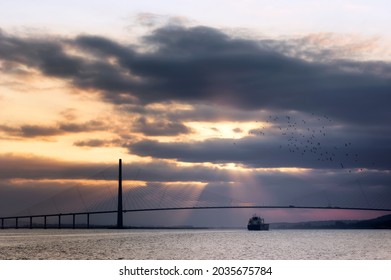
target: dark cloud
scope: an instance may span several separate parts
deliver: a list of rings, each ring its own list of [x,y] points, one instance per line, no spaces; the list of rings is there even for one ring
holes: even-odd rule
[[[99,95],[105,101],[116,105],[118,109],[127,110],[135,121],[128,123],[126,129],[142,133],[146,136],[184,136],[192,132],[186,125],[186,121],[211,122],[210,129],[220,120],[241,121],[267,121],[269,114],[281,117],[270,122],[268,128],[254,127],[248,136],[241,139],[210,139],[203,141],[191,141],[190,137],[182,142],[165,142],[142,140],[125,145],[131,154],[154,158],[152,163],[127,164],[125,178],[132,180],[145,180],[151,183],[179,181],[184,182],[205,182],[220,193],[228,184],[252,188],[250,194],[268,201],[303,204],[314,202],[323,205],[339,202],[345,205],[370,205],[389,197],[391,140],[390,118],[391,67],[389,62],[342,60],[335,53],[317,46],[305,47],[306,41],[240,39],[226,34],[220,30],[207,27],[182,27],[177,25],[156,29],[144,38],[140,45],[126,45],[101,36],[81,35],[75,38],[23,38],[0,32],[0,59],[3,63],[0,72],[19,73],[19,69],[39,71],[45,75],[62,79],[74,87]],[[0,179],[85,179],[92,178],[116,180],[116,169],[104,164],[65,162],[44,158],[1,155],[0,160]],[[29,138],[52,136],[78,132],[108,130],[108,125],[97,120],[78,124],[72,117],[66,121],[45,126],[41,125],[0,126],[0,131],[9,136]],[[194,163],[235,163],[249,170],[235,174],[219,168],[202,165],[184,166],[164,161],[168,159]],[[77,147],[100,147],[110,145],[122,146],[124,141],[114,140],[91,139],[74,142]],[[303,174],[295,175],[272,171],[259,172],[253,169],[260,167],[303,167],[312,169]],[[178,103],[190,105],[191,109],[168,110],[162,107],[145,106],[154,103],[168,105]],[[302,124],[283,132],[287,127],[285,115],[295,118]],[[314,121],[315,115],[332,119],[323,130],[323,121]],[[313,153],[309,153],[306,146],[321,146]],[[108,170],[106,175],[93,176],[101,170]],[[246,201],[249,197],[243,194],[239,200]],[[334,154],[331,162],[325,152]],[[316,131],[316,141],[309,136]],[[242,178],[253,178],[250,184]],[[312,144],[300,144],[310,139]],[[237,126],[234,132],[244,130]],[[263,199],[258,188],[266,195]]]
[[[46,199],[54,195],[60,191],[65,189],[70,186],[68,186],[62,182],[49,181],[30,181],[20,182],[16,183],[15,180],[8,180],[2,178],[0,185],[0,199],[1,197],[0,210],[1,216],[11,216],[21,211],[21,210],[31,206],[39,201]],[[45,209],[53,212],[51,209]]]
[[[373,171],[365,171],[351,174],[337,170],[326,172],[314,170],[302,173],[285,173],[271,170],[262,172],[257,170],[237,171],[222,170],[218,168],[201,166],[182,167],[162,161],[155,161],[150,163],[136,164],[127,164],[123,166],[124,183],[127,208],[145,208],[147,203],[149,207],[196,206],[217,205],[221,206],[238,205],[276,205],[360,207],[389,208],[391,193],[389,188],[390,176],[389,172]],[[44,213],[44,206],[53,208],[53,201],[59,207],[63,207],[69,210],[70,206],[75,205],[79,207],[92,204],[97,195],[103,201],[110,201],[115,194],[117,174],[117,164],[75,163],[33,156],[27,157],[8,154],[0,156],[0,163],[2,167],[0,174],[1,181],[0,192],[14,201],[24,201],[26,207],[33,203],[23,195],[19,199],[20,193],[29,193],[32,200],[40,198],[46,203],[37,204],[29,210],[41,209]],[[204,189],[194,185],[194,181],[207,183]],[[146,180],[148,186],[139,188],[137,180],[141,181]],[[80,183],[69,181],[77,179],[88,179],[89,182]],[[12,209],[19,209],[16,207],[6,207]],[[107,187],[114,188],[107,191]],[[56,195],[51,199],[47,198]],[[55,212],[56,208],[50,211]]]
[[[95,131],[104,130],[108,128],[107,124],[101,121],[92,120],[84,123],[71,123],[73,122],[60,123],[58,127],[60,131],[69,132],[82,132]]]
[[[188,120],[201,120],[208,121],[235,118],[242,120],[256,117],[253,112],[268,111],[280,111],[301,112],[308,115],[312,113],[326,115],[345,127],[360,127],[363,138],[358,141],[385,145],[381,148],[364,149],[360,151],[369,159],[369,154],[378,161],[383,162],[382,153],[390,151],[387,142],[390,137],[389,120],[391,116],[388,106],[390,87],[390,64],[385,62],[362,62],[343,60],[324,60],[324,54],[311,53],[311,61],[294,55],[288,56],[288,48],[302,50],[307,39],[303,39],[301,43],[275,40],[255,40],[234,38],[217,29],[206,27],[185,28],[177,25],[157,29],[144,38],[143,45],[137,46],[125,45],[103,37],[82,35],[73,39],[49,38],[42,39],[21,38],[4,33],[0,34],[0,58],[10,64],[19,64],[38,69],[45,74],[66,79],[76,86],[100,91],[105,100],[121,105],[128,104],[140,111],[144,111],[138,105],[160,102],[168,103],[174,101],[193,103],[193,109],[175,112],[154,112],[159,117],[164,116],[158,121],[147,121],[147,117],[140,117],[133,125],[134,129],[147,135],[175,135],[189,133],[189,129],[182,122]],[[189,147],[184,143],[164,144],[166,149],[174,153],[163,157],[176,158],[191,161],[205,160],[224,161],[229,160],[243,162],[246,158],[243,154],[227,156],[227,149],[218,148],[221,152],[213,160],[201,155],[208,154],[209,146],[219,145],[209,142],[194,144],[201,147],[198,156],[184,156],[199,148]],[[76,124],[68,123],[55,126],[26,125],[18,128],[2,126],[4,132],[25,137],[47,136],[69,132],[89,131],[88,125],[101,129],[99,124]],[[161,143],[143,142],[133,145],[132,150],[143,155],[147,154],[142,147],[156,148],[148,153],[159,156]],[[369,131],[382,136],[375,139],[367,138]],[[80,52],[79,56],[67,52],[73,48]],[[294,164],[293,160],[284,160],[284,164]],[[243,140],[241,145],[248,145],[248,140]],[[260,148],[269,148],[262,143]],[[183,150],[178,156],[177,149]],[[154,113],[146,110],[148,114]]]
[[[106,100],[117,104],[130,103],[148,104],[155,102],[177,101],[199,103],[210,103],[249,110],[262,109],[295,110],[305,112],[314,112],[350,122],[373,123],[384,123],[391,117],[387,105],[390,89],[390,64],[383,62],[328,61],[318,62],[314,59],[310,61],[286,55],[276,45],[286,45],[286,42],[233,38],[217,29],[206,27],[185,28],[180,26],[170,26],[154,30],[149,36],[144,37],[144,46],[149,46],[149,51],[143,53],[138,46],[127,46],[102,37],[85,35],[72,39],[63,40],[52,38],[36,40],[27,38],[18,38],[2,33],[0,37],[0,58],[7,61],[20,63],[40,70],[45,74],[67,79],[77,87],[100,90]],[[90,56],[94,56],[93,60],[67,53],[67,48],[76,48]]]
[[[21,68],[19,64],[17,63],[6,61],[7,62],[3,62],[0,66],[0,72],[8,74],[21,75],[27,75],[31,73],[25,69]]]
[[[0,179],[11,179],[15,178],[24,179],[79,179],[102,180],[117,180],[118,173],[116,161],[112,164],[84,163],[70,162],[35,156],[28,156],[8,154],[2,154],[0,157],[0,164],[2,168],[0,172]],[[228,172],[217,168],[200,166],[185,167],[163,161],[156,160],[150,163],[138,163],[124,164],[124,179],[131,180],[171,182],[180,181],[225,181],[229,180]]]
[[[269,132],[269,134],[261,134],[262,137],[246,137],[239,139],[209,139],[204,141],[182,142],[161,142],[150,140],[141,141],[129,144],[129,153],[141,156],[149,156],[164,159],[174,159],[185,162],[237,163],[247,167],[294,167],[328,169],[343,169],[348,172],[355,168],[384,169],[391,169],[391,163],[387,155],[391,153],[391,149],[388,144],[388,140],[381,137],[363,138],[354,142],[342,142],[339,137],[328,136],[321,140],[316,139],[308,145],[306,138],[291,139],[288,134],[285,138]]]
[[[20,132],[18,133],[20,136],[30,138],[28,137],[46,136],[50,136],[55,135],[60,133],[60,132],[57,128],[53,127],[44,126],[34,125],[24,125],[20,127]]]
[[[175,123],[196,122],[204,122],[213,124],[216,123],[225,121],[238,122],[246,122],[263,121],[271,114],[275,114],[279,112],[277,109],[272,112],[265,110],[243,110],[210,104],[190,104],[184,108],[178,107],[176,103],[163,103],[161,107],[154,107],[134,105],[124,105],[120,106],[120,112],[123,113],[140,115],[141,117],[148,116],[153,119],[164,120]],[[279,113],[284,114],[284,111]]]
[[[173,136],[183,134],[187,134],[191,132],[191,129],[181,123],[162,120],[150,121],[143,117],[142,117],[133,122],[132,129],[136,132],[140,132],[148,136]]]
[[[35,156],[28,156],[9,154],[2,154],[0,157],[0,163],[2,167],[0,174],[0,179],[12,179],[16,178],[23,179],[85,179],[92,178],[94,174],[108,167],[107,165],[91,164],[75,163],[52,159],[50,158]]]
[[[74,145],[80,147],[105,147],[120,146],[122,141],[119,139],[108,140],[98,139],[90,139],[88,140],[82,140],[74,142]]]
[[[19,38],[0,33],[0,57],[6,61],[15,62],[30,67],[39,69],[44,73],[52,76],[67,77],[72,77],[73,75],[77,75],[82,67],[82,60],[76,58],[68,55],[64,51],[63,42],[54,38],[48,39],[33,39]]]
[[[109,141],[98,139],[89,139],[91,140],[77,141],[74,144],[74,145],[80,147],[106,147],[112,143]]]
[[[43,125],[28,125],[14,126],[0,125],[0,131],[8,135],[18,137],[24,138],[47,137],[62,135],[69,133],[73,133],[86,132],[106,130],[108,128],[106,124],[100,121],[93,120],[84,123],[66,122],[59,122],[58,124],[54,125],[47,126]]]
[[[74,41],[70,40],[69,43],[80,47],[88,51],[88,52],[92,52],[99,57],[103,55],[107,58],[109,57],[122,59],[124,61],[128,61],[133,59],[136,54],[134,50],[133,50],[131,46],[125,46],[103,37],[97,36],[92,36],[82,35],[77,37],[76,37]]]
[[[14,136],[25,137],[27,138],[38,137],[52,136],[62,134],[62,132],[56,127],[52,126],[30,125],[23,125],[19,127],[13,127],[5,125],[1,125],[0,127],[0,131],[9,135]]]

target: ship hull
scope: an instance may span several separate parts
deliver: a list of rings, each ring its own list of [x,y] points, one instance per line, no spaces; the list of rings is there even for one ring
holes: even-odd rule
[[[253,225],[255,224],[249,224],[247,227],[248,230],[251,231],[268,231],[269,229],[269,224],[259,224]]]

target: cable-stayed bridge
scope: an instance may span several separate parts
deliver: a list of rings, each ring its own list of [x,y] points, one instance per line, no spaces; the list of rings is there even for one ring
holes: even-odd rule
[[[118,186],[91,190],[87,191],[78,187],[68,189],[28,208],[14,215],[0,216],[1,229],[15,228],[91,228],[95,226],[91,221],[92,217],[96,217],[100,215],[110,215],[112,220],[108,226],[121,229],[127,227],[124,223],[124,217],[125,213],[138,212],[215,209],[287,209],[291,210],[299,209],[342,210],[373,211],[391,212],[388,201],[390,197],[380,197],[377,206],[372,206],[361,187],[358,188],[364,205],[357,205],[348,199],[334,203],[328,198],[326,193],[319,192],[318,196],[322,196],[322,201],[312,198],[316,205],[304,203],[298,199],[285,203],[270,205],[253,201],[234,199],[229,196],[188,185],[170,187],[157,185],[152,187],[151,186],[123,187],[122,172],[122,161],[119,159],[118,172]]]

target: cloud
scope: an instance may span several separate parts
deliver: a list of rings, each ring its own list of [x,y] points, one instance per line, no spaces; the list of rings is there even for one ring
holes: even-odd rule
[[[0,174],[1,179],[55,179],[64,179],[112,180],[117,180],[117,162],[112,164],[64,161],[51,158],[43,157],[32,155],[0,154],[0,164],[2,167]],[[217,168],[212,167],[198,166],[186,167],[164,161],[157,160],[149,163],[125,163],[123,168],[127,172],[122,176],[127,180],[135,180],[156,182],[195,181],[201,182],[212,181],[225,181],[229,180],[228,172]]]
[[[233,202],[294,205],[336,205],[374,207],[390,207],[390,171],[391,137],[390,120],[391,64],[386,61],[367,61],[358,55],[349,55],[349,51],[366,51],[377,44],[370,39],[357,42],[336,43],[334,34],[312,35],[297,39],[249,39],[227,34],[221,30],[204,26],[187,27],[177,24],[155,28],[163,19],[147,14],[138,18],[151,31],[135,45],[131,45],[102,36],[84,35],[66,37],[43,36],[39,38],[21,37],[0,31],[0,71],[8,76],[37,73],[62,80],[75,90],[74,94],[89,94],[115,106],[117,114],[108,120],[99,118],[81,122],[73,109],[62,111],[60,120],[52,123],[24,123],[16,125],[0,124],[0,132],[13,140],[42,139],[85,132],[106,131],[118,134],[109,138],[96,138],[73,140],[76,147],[118,147],[126,149],[132,155],[143,157],[142,162],[124,163],[125,184],[138,184],[144,180],[149,189],[164,191],[176,184],[200,184],[205,186],[200,195],[200,199],[230,197]],[[63,181],[87,180],[92,182],[117,180],[117,163],[73,162],[31,155],[0,154],[0,192],[6,193],[18,181],[28,181],[22,187],[40,186],[44,188],[42,194],[50,188],[64,188]],[[216,132],[214,137],[200,141],[196,136],[197,122],[208,123],[207,128]],[[230,133],[240,138],[227,138],[218,122],[231,122]],[[249,129],[247,125],[257,121],[261,123]],[[241,122],[247,122],[246,127],[241,127]],[[164,135],[166,140],[155,140]]]
[[[84,35],[65,40],[56,38],[41,39],[19,38],[2,33],[0,37],[0,58],[9,62],[19,63],[38,69],[44,74],[66,79],[78,88],[99,90],[106,100],[115,104],[147,104],[172,101],[199,104],[212,104],[246,110],[295,110],[309,113],[314,112],[348,122],[361,123],[384,123],[391,117],[387,105],[390,89],[390,64],[385,62],[359,62],[343,60],[321,61],[314,59],[310,61],[297,57],[287,55],[280,49],[286,45],[286,41],[259,40],[234,38],[217,29],[199,26],[188,28],[177,25],[155,29],[150,35],[144,37],[143,46],[128,46],[103,37]],[[68,53],[68,48],[79,50],[80,56]]]
[[[334,121],[330,130],[332,136],[321,140],[324,149],[330,153],[334,146],[342,146],[346,138],[354,139],[355,151],[360,157],[361,161],[341,159],[342,153],[337,161],[325,163],[312,156],[301,157],[290,153],[293,146],[287,147],[287,138],[275,131],[280,124],[276,121],[272,130],[266,132],[265,137],[248,137],[240,140],[214,139],[198,142],[159,142],[146,139],[128,145],[129,151],[138,155],[191,162],[236,163],[251,167],[271,167],[292,166],[318,168],[329,168],[343,165],[353,168],[390,168],[389,160],[384,156],[390,153],[389,101],[391,65],[387,62],[343,60],[323,58],[328,53],[320,48],[318,43],[327,41],[329,49],[333,35],[306,36],[299,40],[243,39],[231,36],[218,29],[203,26],[187,27],[172,25],[155,29],[145,37],[140,45],[127,45],[101,36],[81,35],[74,38],[25,38],[0,33],[0,59],[11,65],[19,65],[40,70],[44,74],[67,80],[73,86],[98,91],[103,100],[137,115],[129,125],[130,129],[148,136],[174,136],[190,134],[192,130],[186,126],[185,121],[258,120],[264,121],[268,114],[279,115],[287,112],[307,120],[313,114],[326,116]],[[33,124],[16,126],[1,125],[0,129],[7,135],[26,138],[47,137],[64,134],[108,129],[100,120],[81,123],[69,120],[52,125]],[[152,109],[147,105],[158,103],[168,105],[176,103],[190,105],[191,109],[182,110]],[[109,144],[103,140],[93,140],[76,141],[75,146],[103,146]],[[315,52],[309,53],[311,60],[302,56],[307,47]],[[300,145],[300,151],[304,151],[306,146]]]
[[[16,129],[18,135],[26,138],[40,136],[52,136],[61,133],[61,131],[55,127],[44,126],[34,125],[23,125],[18,129]]]
[[[175,16],[164,15],[151,13],[147,13],[143,12],[145,13],[140,13],[134,18],[134,22],[135,20],[137,26],[140,26],[150,28],[157,28],[158,26],[173,25],[184,25],[190,23],[191,20],[185,17]],[[134,27],[133,24],[132,27]],[[129,29],[131,29],[130,26]]]
[[[389,208],[391,193],[389,188],[390,176],[389,172],[373,171],[367,171],[355,173],[347,173],[339,170],[326,172],[315,170],[309,170],[303,173],[290,173],[273,170],[262,170],[231,171],[209,166],[196,165],[186,167],[162,161],[156,160],[149,163],[133,164],[124,164],[123,169],[124,188],[134,190],[126,200],[132,208],[137,208],[141,201],[148,201],[158,207],[175,202],[182,205],[188,203],[200,205],[275,205],[369,207]],[[12,186],[18,185],[20,189],[26,191],[35,197],[47,197],[57,192],[62,191],[57,197],[56,202],[68,207],[76,202],[67,201],[71,198],[80,200],[80,191],[83,195],[84,203],[91,204],[91,197],[103,191],[99,184],[116,188],[117,170],[117,165],[92,163],[69,162],[34,156],[3,154],[0,157],[0,163],[2,167],[0,174],[2,181],[0,185],[0,192],[16,200],[20,192]],[[116,192],[106,191],[106,201]],[[146,181],[146,188],[138,188],[140,181]],[[196,186],[195,182],[203,182],[205,187]],[[22,199],[28,205],[32,204],[23,195]],[[79,186],[79,191],[74,189],[75,184]],[[78,180],[89,180],[82,183]]]
[[[144,156],[163,159],[173,159],[184,162],[196,162],[201,163],[205,162],[218,163],[236,163],[246,167],[253,168],[295,167],[304,168],[327,169],[343,169],[350,173],[354,169],[391,169],[391,164],[387,155],[391,153],[391,149],[387,140],[380,137],[363,137],[356,139],[352,134],[350,139],[356,140],[352,142],[342,142],[340,137],[318,135],[313,138],[312,131],[307,135],[303,134],[297,135],[288,134],[283,137],[272,132],[266,132],[254,137],[250,136],[239,139],[214,138],[202,141],[180,142],[161,142],[154,140],[144,140],[128,144],[129,153]]]
[[[278,40],[269,40],[268,43],[280,52],[290,56],[298,57],[310,61],[321,61],[326,63],[330,63],[334,60],[360,60],[368,62],[369,60],[378,61],[384,60],[390,62],[390,53],[387,47],[387,43],[378,36],[361,36],[357,34],[346,34],[326,32],[321,32],[319,33],[312,33],[302,36]]]
[[[0,125],[0,131],[10,136],[18,137],[23,138],[49,137],[62,135],[72,133],[89,132],[94,131],[100,131],[105,130],[108,128],[106,124],[100,121],[91,120],[83,123],[69,122],[60,122],[55,125],[26,125],[14,126]]]
[[[63,161],[45,157],[30,155],[0,154],[0,163],[3,167],[0,174],[0,179],[16,179],[14,178],[23,179],[89,179],[94,173],[107,167],[107,165],[76,163]]]
[[[93,120],[90,121],[82,123],[74,123],[70,122],[62,123],[59,124],[59,130],[66,132],[82,132],[95,131],[104,130],[108,128],[107,124],[101,121]]]
[[[73,75],[77,75],[82,66],[82,61],[65,53],[61,42],[53,38],[48,40],[42,39],[24,39],[5,35],[4,33],[0,33],[0,40],[1,44],[0,51],[0,57],[6,61],[17,63],[30,67],[39,69],[44,73],[54,76],[65,77],[70,77]]]
[[[98,139],[90,139],[88,140],[82,140],[74,142],[74,145],[80,147],[105,147],[120,146],[122,141],[119,139],[108,140]]]
[[[148,136],[173,136],[183,134],[189,134],[191,131],[191,129],[181,123],[161,120],[149,121],[144,117],[141,117],[134,121],[132,127],[134,132],[140,132]]]

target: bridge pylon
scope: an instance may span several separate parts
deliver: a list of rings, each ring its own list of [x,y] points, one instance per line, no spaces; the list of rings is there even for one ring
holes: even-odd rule
[[[123,229],[123,212],[122,193],[122,159],[119,159],[119,165],[118,184],[118,198],[117,217],[117,228],[119,229]]]

